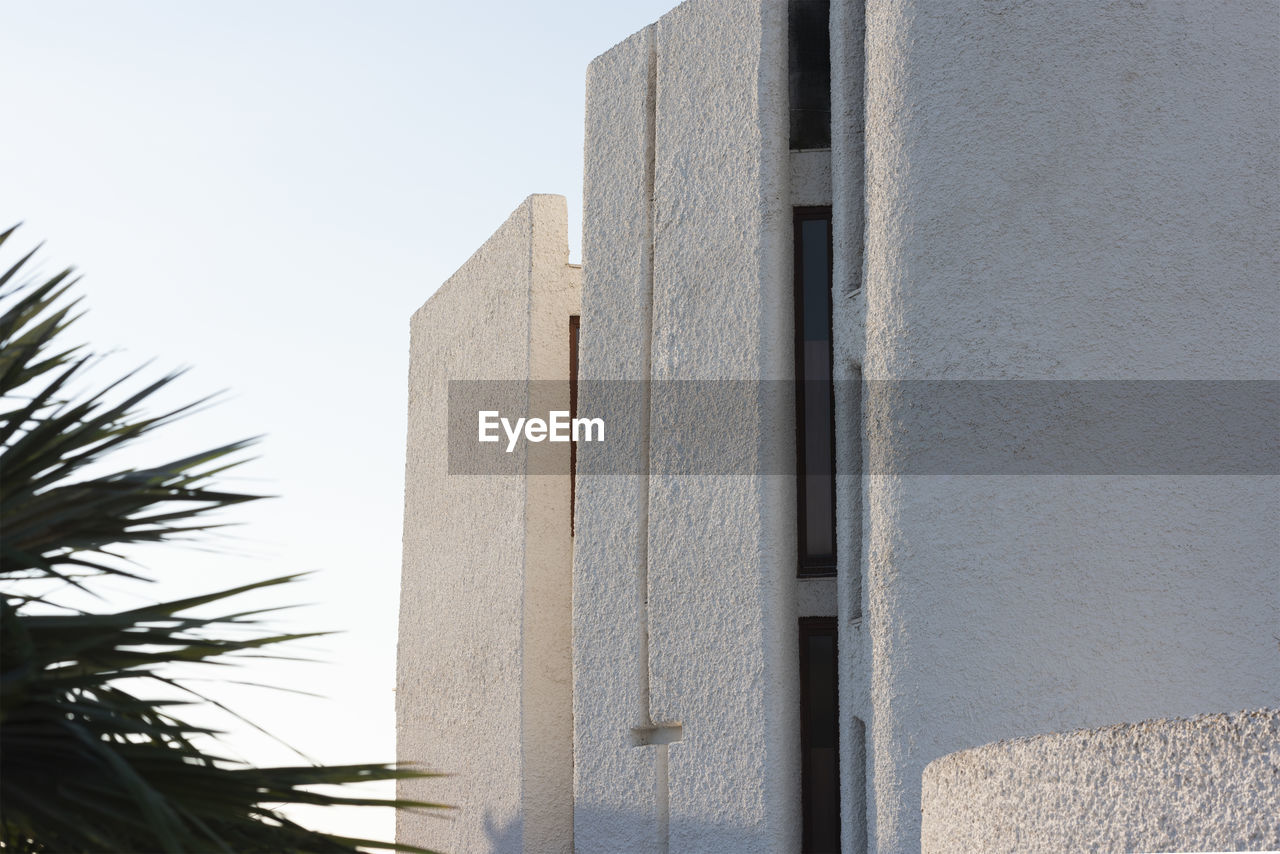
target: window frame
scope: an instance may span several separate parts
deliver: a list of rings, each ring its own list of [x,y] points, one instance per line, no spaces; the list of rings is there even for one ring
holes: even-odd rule
[[[805,379],[803,358],[804,338],[803,246],[802,237],[803,222],[825,219],[827,226],[827,282],[826,289],[828,332],[828,367],[834,370],[833,300],[832,295],[833,273],[833,235],[830,206],[799,206],[793,208],[793,316],[794,340],[797,526],[797,578],[834,577],[837,573],[838,556],[837,527],[835,402],[833,375],[826,377],[829,410],[831,414],[828,436],[831,464],[831,555],[829,561],[815,561],[807,556],[808,507],[803,480],[806,476],[806,431],[805,404],[807,383],[819,381]]]

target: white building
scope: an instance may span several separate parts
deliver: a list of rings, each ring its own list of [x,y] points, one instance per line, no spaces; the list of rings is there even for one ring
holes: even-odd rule
[[[401,794],[456,804],[452,820],[401,814],[398,840],[452,852],[732,852],[987,850],[1280,848],[1280,714],[1280,692],[1280,487],[1276,431],[1280,322],[1280,9],[1273,0],[1010,1],[691,0],[597,58],[587,71],[583,268],[569,266],[563,199],[532,196],[414,316],[398,690],[398,755],[454,776],[402,785]],[[496,381],[520,416],[567,408],[575,370],[583,414],[603,406],[640,465],[613,465],[603,446],[580,442],[572,497],[566,444],[476,445],[476,413],[458,380]],[[723,399],[695,409],[662,396],[672,380],[739,380],[732,432],[711,436],[732,462],[727,474],[686,465],[690,436],[724,423]],[[584,381],[633,381],[623,403],[605,405],[609,387]],[[810,477],[780,471],[776,461],[799,459]]]

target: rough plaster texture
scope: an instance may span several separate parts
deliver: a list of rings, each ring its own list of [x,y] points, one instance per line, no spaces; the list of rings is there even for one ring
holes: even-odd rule
[[[567,477],[449,476],[446,452],[448,381],[465,379],[568,380],[568,316],[578,310],[580,275],[568,262],[564,198],[534,195],[525,201],[479,251],[416,312],[411,322],[410,401],[397,689],[398,759],[452,774],[442,780],[400,782],[399,796],[444,802],[458,807],[450,820],[398,813],[397,838],[401,842],[455,852],[572,851],[572,741],[570,644],[571,548],[568,529]]]
[[[650,478],[649,545],[650,700],[653,719],[683,723],[683,739],[669,747],[671,852],[766,852],[798,848],[798,752],[794,545],[787,478],[754,476],[712,477],[657,475]],[[658,22],[653,342],[652,379],[747,379],[791,375],[787,168],[786,9],[780,0],[696,0],[675,9]],[[764,412],[727,441],[768,454],[770,443],[789,440],[790,412]],[[657,408],[652,413],[654,438],[696,428],[683,408],[673,423]]]
[[[795,498],[788,477],[717,477],[581,478],[575,562],[576,835],[579,851],[773,851],[798,848],[798,771],[794,535],[786,521]],[[588,72],[584,255],[583,377],[671,379],[787,377],[791,374],[785,4],[776,0],[693,0],[596,60]],[[769,411],[734,439],[764,455],[783,436],[791,414]],[[664,439],[690,427],[656,406],[648,416],[665,454],[673,446]],[[680,739],[669,744],[635,746],[647,727],[679,724]]]
[[[1176,851],[1274,850],[1280,847],[1280,711],[1265,711],[1201,716],[1191,720],[1162,720],[1006,741],[949,755],[930,763],[924,771],[922,850],[930,854],[947,852]]]
[[[463,811],[443,837],[402,816],[402,837],[455,850],[549,850],[571,838],[577,852],[791,851],[800,847],[796,616],[839,614],[843,851],[911,852],[921,848],[921,774],[932,759],[1000,739],[1220,709],[1280,706],[1280,664],[1272,639],[1280,619],[1280,493],[1274,477],[863,476],[863,459],[894,458],[895,439],[938,414],[837,386],[838,578],[796,583],[792,477],[580,476],[573,561],[573,829],[566,822],[563,656],[529,652],[567,647],[562,516],[536,509],[562,493],[553,479],[477,478],[436,488],[440,423],[428,403],[452,369],[487,378],[557,377],[560,354],[532,343],[565,309],[535,285],[563,274],[562,236],[544,243],[535,196],[414,319],[399,718],[402,757],[470,771],[450,783]],[[587,74],[581,363],[583,379],[789,379],[792,375],[791,206],[833,205],[835,379],[1273,379],[1280,354],[1277,43],[1280,23],[1272,2],[938,3],[832,0],[832,149],[788,154],[784,0],[692,0],[592,62]],[[733,441],[764,459],[792,440],[793,412],[764,410]],[[651,458],[676,453],[668,437],[693,428],[652,402],[631,413]]]
[[[646,591],[643,584],[647,545],[647,486],[643,475],[578,477],[574,561],[575,844],[578,852],[618,852],[655,850],[659,832],[657,780],[658,748],[636,746],[634,730],[649,725]],[[642,380],[648,376],[652,278],[652,173],[654,50],[655,26],[648,27],[595,60],[588,68],[584,182],[583,296],[579,375],[584,379]],[[578,449],[585,466],[597,449],[585,444]],[[588,386],[579,402],[584,413],[593,410]],[[636,411],[630,418],[641,423],[645,415]]]
[[[830,153],[833,254],[833,377],[837,383],[835,404],[837,471],[837,591],[839,638],[840,766],[842,812],[841,847],[847,853],[863,852],[867,843],[867,760],[865,724],[869,714],[867,645],[862,610],[864,505],[861,400],[850,394],[860,380],[864,349],[865,290],[863,284],[864,203],[864,0],[832,0],[830,16],[832,76],[832,148]]]
[[[831,163],[831,149],[816,149],[793,151],[789,153],[790,174],[789,183],[789,202],[793,207],[816,206],[830,206],[832,202]]]
[[[989,3],[869,2],[866,13],[865,373],[868,379],[1274,378],[1280,347],[1277,241],[1277,38],[1280,19],[1272,2]],[[1273,638],[1280,608],[1280,496],[1275,477],[937,477],[876,475],[866,479],[862,659],[847,666],[867,672],[864,718],[868,724],[872,850],[903,853],[920,847],[920,771],[935,757],[998,739],[1141,719],[1280,705],[1280,664]],[[888,399],[866,401],[868,453],[892,454],[895,434],[932,416],[926,407],[904,412]],[[834,179],[838,206],[843,178],[837,156]]]
[[[819,578],[797,579],[796,618],[809,617],[837,617],[837,601],[836,597],[837,579],[829,576]]]

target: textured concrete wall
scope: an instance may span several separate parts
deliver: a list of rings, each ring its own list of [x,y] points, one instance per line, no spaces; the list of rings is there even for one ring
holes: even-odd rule
[[[572,580],[573,549],[570,528],[568,445],[532,445],[538,461],[530,469],[556,473],[526,476],[525,529],[522,630],[522,766],[523,852],[549,853],[573,851]],[[527,200],[533,219],[529,256],[531,275],[528,346],[530,379],[536,382],[536,411],[569,410],[569,315],[580,315],[581,267],[568,265],[567,212],[564,197],[540,195]]]
[[[922,770],[935,758],[1003,738],[1221,709],[1280,705],[1280,665],[1272,640],[1280,608],[1280,491],[1273,476],[863,476],[862,460],[893,453],[898,435],[940,414],[885,398],[866,401],[866,436],[855,395],[837,398],[839,579],[796,583],[793,477],[580,476],[573,562],[573,794],[568,800],[566,558],[564,484],[549,478],[444,478],[442,395],[446,378],[557,378],[574,273],[564,265],[562,206],[534,196],[414,318],[399,707],[401,757],[459,773],[444,798],[464,807],[452,825],[401,815],[400,839],[458,850],[578,850],[584,852],[794,851],[800,843],[796,615],[830,613],[833,594],[840,616],[843,850],[918,850]],[[833,0],[832,151],[788,155],[784,0],[691,0],[593,62],[587,80],[582,368],[584,379],[790,378],[792,374],[791,205],[833,203],[836,379],[1205,379],[1273,377],[1280,352],[1277,54],[1280,20],[1269,2],[969,3],[878,0],[860,0]],[[744,424],[736,443],[765,458],[793,440],[790,409]],[[672,414],[645,402],[632,416],[648,444]]]
[[[649,546],[650,700],[653,720],[682,722],[684,738],[670,747],[671,852],[767,852],[798,848],[798,746],[793,514],[784,478],[658,475],[650,478]],[[785,3],[775,0],[695,0],[659,20],[652,379],[756,379],[791,375],[788,198]],[[766,453],[771,442],[788,441],[789,411],[742,424],[733,444]],[[658,409],[653,413],[654,435],[670,426],[693,429],[685,408],[671,426]]]
[[[798,755],[793,494],[787,477],[580,477],[575,568],[576,843],[580,851],[776,851],[798,847]],[[789,377],[791,368],[785,4],[779,0],[692,0],[598,59],[588,73],[584,256],[583,377],[686,379]],[[738,441],[764,455],[770,443],[789,440],[789,413],[771,412],[743,427]],[[644,744],[655,725],[679,726],[679,741]],[[654,436],[673,426],[657,408],[652,414]]]
[[[567,264],[566,208],[562,197],[530,196],[484,246],[415,313],[411,323],[410,399],[397,688],[398,759],[452,774],[443,780],[401,782],[399,796],[444,802],[459,808],[450,820],[398,813],[397,840],[453,852],[571,851],[572,841],[572,754],[569,608],[571,567],[567,477],[449,476],[446,451],[448,380],[568,379],[568,315],[577,311],[580,272]]]
[[[841,842],[844,853],[860,854],[867,845],[867,760],[865,723],[869,716],[868,645],[863,623],[864,493],[861,402],[853,390],[860,378],[865,346],[865,289],[863,285],[864,201],[864,0],[832,0],[831,9],[832,111],[831,187],[833,254],[832,322],[833,330],[833,378],[837,381],[835,406],[837,471],[837,592],[839,639],[840,767],[842,814]]]
[[[868,378],[1204,379],[1273,377],[1280,353],[1277,241],[1278,17],[1272,2],[989,3],[967,4],[873,0],[867,4],[865,373]],[[1280,663],[1273,640],[1280,606],[1280,492],[1274,478],[1209,476],[869,476],[864,587],[872,847],[885,853],[919,848],[921,771],[934,758],[998,739],[1133,720],[1280,704]],[[936,416],[925,406],[909,411],[868,400],[868,450],[892,453],[894,434]]]
[[[1198,717],[1192,720],[1163,720],[1006,741],[953,754],[930,763],[924,771],[922,850],[931,854],[948,852],[1179,851],[1275,850],[1280,847],[1280,712],[1274,710]]]
[[[647,480],[642,476],[578,477],[574,561],[575,845],[583,853],[654,850],[659,834],[658,747],[636,747],[635,729],[649,725],[646,590],[643,577],[647,550]],[[648,376],[652,281],[652,205],[654,42],[656,26],[649,26],[594,61],[588,68],[584,181],[583,306],[580,345],[580,376],[585,379],[642,380]],[[586,467],[598,448],[582,444],[578,454]],[[590,387],[583,387],[580,411],[592,412]],[[640,423],[645,416],[637,410],[630,419]]]

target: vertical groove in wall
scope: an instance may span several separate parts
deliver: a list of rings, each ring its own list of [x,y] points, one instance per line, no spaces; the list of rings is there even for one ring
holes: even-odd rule
[[[656,237],[657,35],[656,27],[649,43],[645,122],[645,242],[643,264],[646,294],[643,323],[645,344],[643,371],[644,385],[642,445],[647,459],[650,447],[652,358]],[[649,513],[651,480],[646,475],[641,507],[642,521],[640,528],[642,551],[640,588],[643,611],[642,616],[643,726],[653,731],[657,729],[652,716],[649,589]],[[666,743],[655,745],[654,768],[657,850],[661,854],[668,854],[670,842],[669,749]]]
[[[645,227],[642,266],[645,296],[641,323],[644,335],[642,375],[643,385],[641,448],[647,460],[650,444],[650,388],[653,340],[653,311],[655,236],[656,109],[657,64],[655,31],[649,38],[647,89],[645,103]],[[640,606],[641,658],[640,662],[641,706],[637,727],[653,727],[650,702],[650,687],[648,557],[650,484],[647,476],[640,497],[639,552],[640,558],[637,582]],[[660,774],[663,781],[660,785],[665,785],[665,774]]]
[[[576,779],[575,836],[580,851],[656,850],[658,834],[657,750],[649,720],[651,699],[648,585],[655,544],[648,543],[651,502],[656,509],[657,495],[649,496],[647,478],[638,468],[633,475],[580,479],[574,578]],[[588,72],[584,191],[584,309],[581,331],[585,406],[591,407],[592,380],[644,381],[657,354],[649,352],[654,270],[651,188],[654,181],[654,105],[656,24],[651,24],[592,62]],[[638,387],[627,398],[631,452],[641,461],[657,424],[648,425],[649,406]]]
[[[670,846],[670,811],[669,770],[668,766],[669,754],[667,745],[656,746],[655,767],[655,787],[657,811],[657,845],[658,854],[668,854]]]

